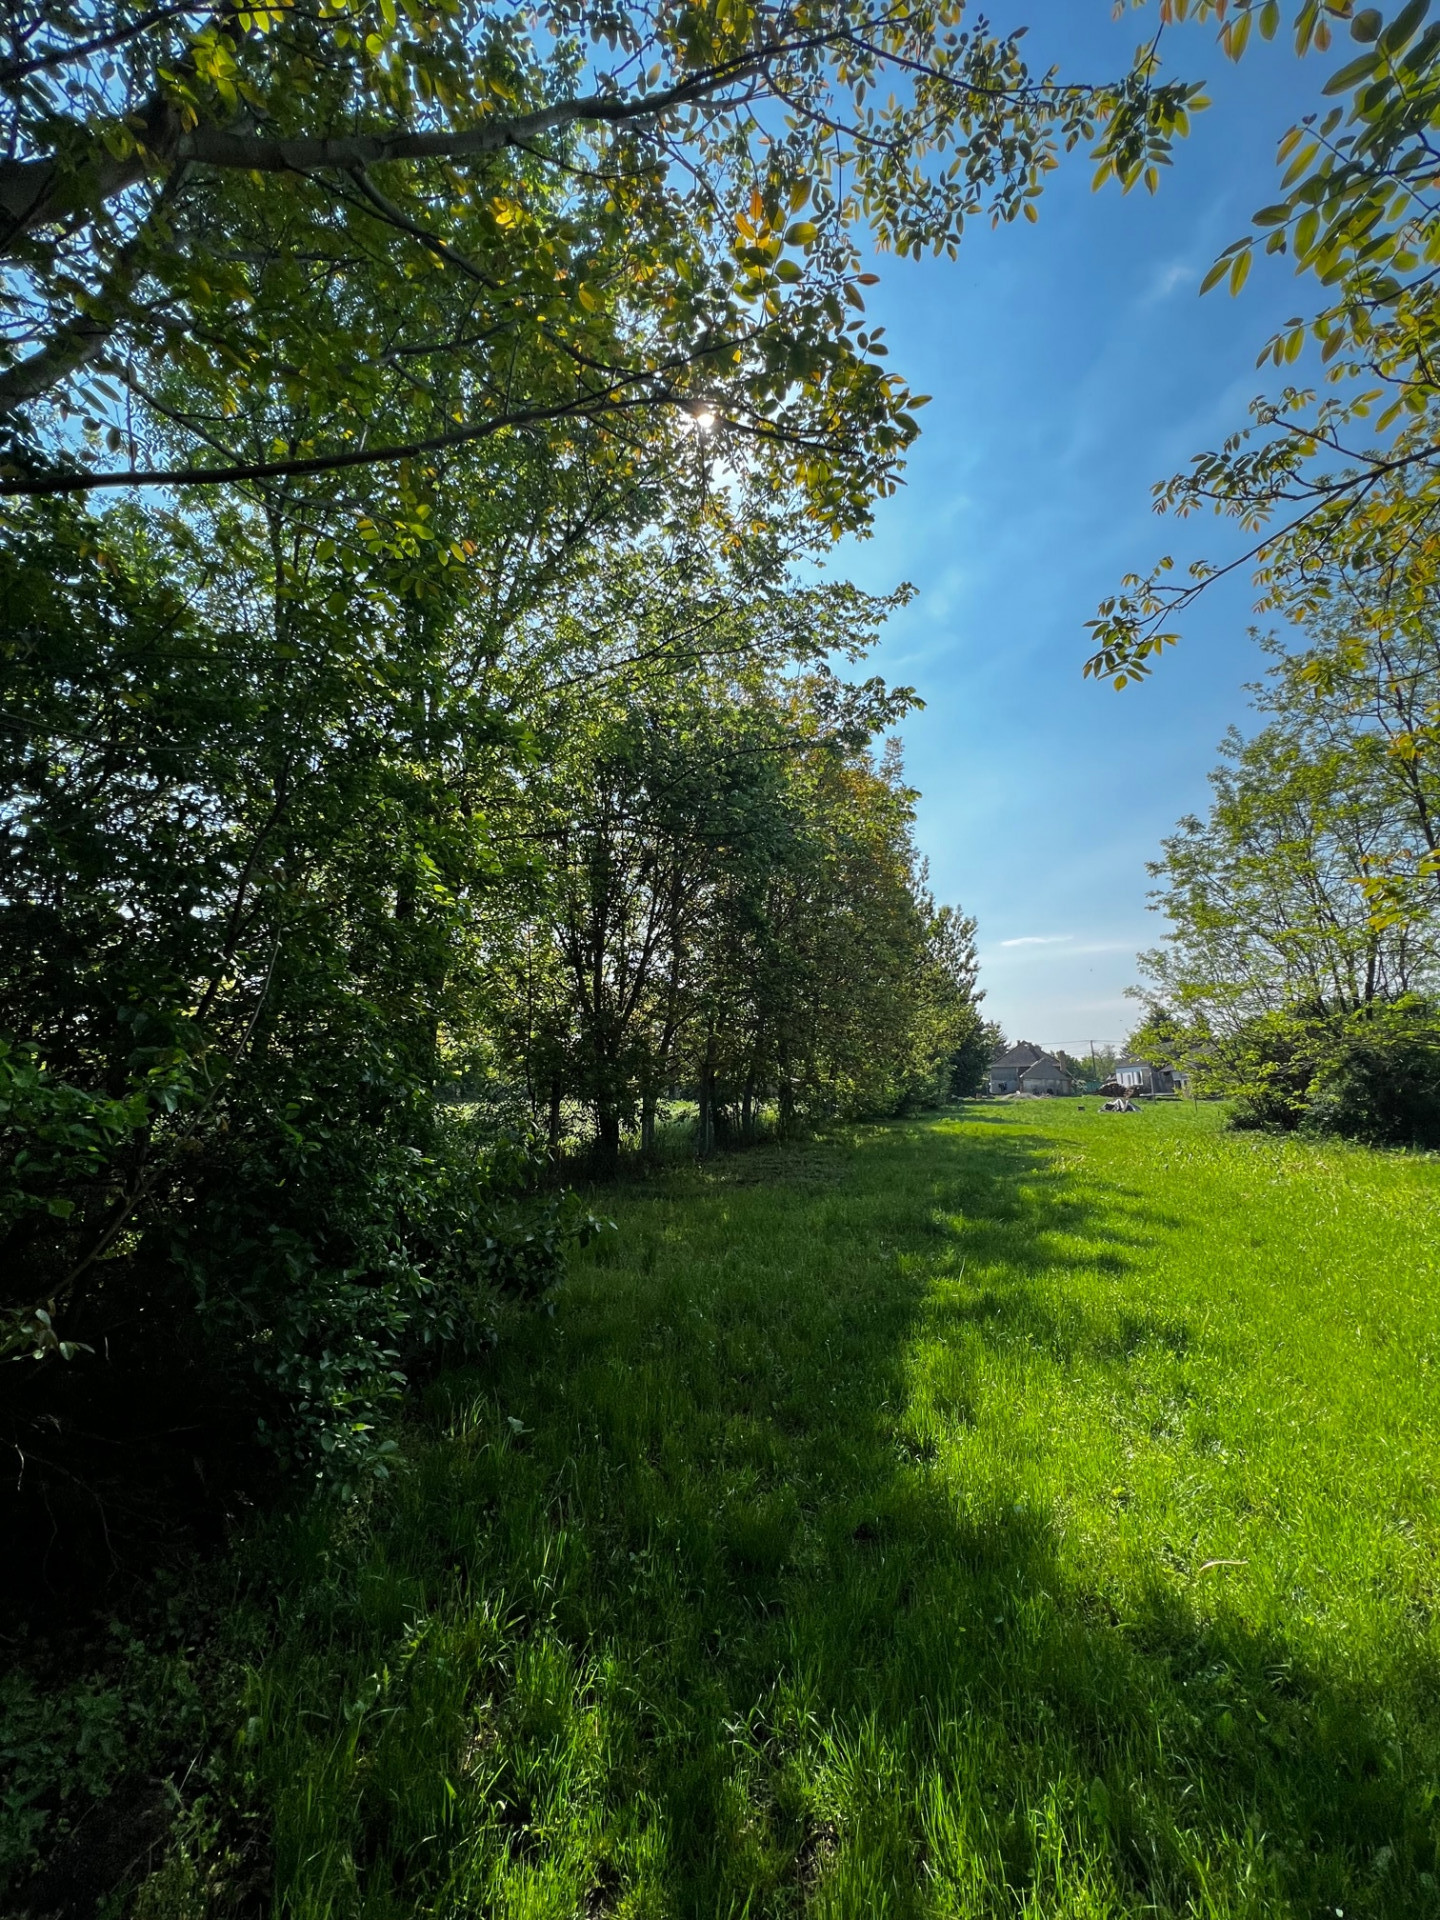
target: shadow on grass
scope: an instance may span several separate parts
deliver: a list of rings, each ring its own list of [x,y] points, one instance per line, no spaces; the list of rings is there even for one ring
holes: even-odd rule
[[[623,1228],[580,1273],[555,1323],[519,1322],[489,1369],[449,1378],[436,1409],[442,1429],[375,1528],[364,1566],[292,1559],[313,1642],[329,1648],[289,1707],[276,1692],[271,1769],[282,1911],[340,1911],[313,1883],[322,1855],[363,1885],[366,1915],[445,1909],[571,1873],[573,1910],[599,1916],[635,1889],[636,1911],[688,1915],[982,1911],[1415,1914],[1434,1910],[1436,1673],[1414,1671],[1386,1694],[1304,1666],[1291,1646],[1224,1611],[1205,1614],[1163,1578],[1122,1597],[1077,1575],[1048,1516],[997,1496],[976,1516],[906,1419],[915,1338],[955,1338],[945,1391],[962,1423],[985,1356],[1035,1350],[1066,1367],[1121,1366],[1145,1351],[1186,1352],[1191,1330],[1163,1310],[1098,1312],[1065,1295],[1065,1278],[1125,1275],[1175,1223],[1142,1196],[1114,1189],[1103,1212],[1079,1193],[1045,1141],[978,1112],[961,1135],[902,1125],[856,1137],[835,1180],[804,1177],[802,1150],[763,1188],[700,1172],[625,1202]],[[303,1751],[316,1715],[434,1616],[472,1633],[480,1609],[491,1637],[403,1759],[383,1756],[409,1709],[398,1694],[365,1768],[339,1789],[330,1856],[285,1797],[307,1793]],[[421,1767],[463,1785],[441,1824],[424,1794],[407,1813],[401,1773]]]

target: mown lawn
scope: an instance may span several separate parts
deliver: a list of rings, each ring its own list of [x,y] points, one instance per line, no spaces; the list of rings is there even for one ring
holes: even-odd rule
[[[1216,1111],[1173,1106],[1108,1117],[1091,1103],[976,1107],[801,1149],[739,1157],[605,1198],[620,1230],[580,1262],[551,1317],[515,1318],[490,1366],[443,1380],[392,1490],[341,1526],[287,1522],[267,1543],[284,1588],[276,1640],[250,1684],[243,1749],[272,1824],[279,1911],[287,1916],[1135,1915],[1440,1914],[1440,1655],[1435,1368],[1440,1362],[1440,1163],[1222,1133]]]

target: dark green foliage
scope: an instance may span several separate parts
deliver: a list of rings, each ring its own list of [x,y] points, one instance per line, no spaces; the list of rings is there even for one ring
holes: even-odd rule
[[[203,1738],[204,1709],[185,1641],[173,1628],[144,1637],[113,1623],[100,1665],[80,1675],[54,1671],[40,1677],[21,1664],[0,1675],[0,1899],[5,1899],[74,1826],[131,1781],[187,1752],[192,1757]],[[132,1845],[131,1853],[143,1859],[143,1848]]]
[[[964,1035],[951,1057],[949,1094],[952,1099],[967,1099],[987,1091],[990,1065],[996,1054],[1004,1046],[1003,1035],[998,1023],[982,1020],[977,1006],[972,1008],[973,1018],[967,1021]]]
[[[1323,1016],[1279,1013],[1258,1016],[1216,1050],[1222,1063],[1219,1081],[1232,1094],[1231,1121],[1236,1128],[1275,1131],[1293,1131],[1305,1118],[1309,1094],[1324,1048],[1328,1025]]]
[[[1330,1134],[1378,1147],[1440,1147],[1440,1017],[1431,1003],[1413,996],[1389,1003],[1377,1002],[1345,1015],[1306,1007],[1258,1016],[1225,1037],[1192,1034],[1174,1049],[1181,1061],[1189,1057],[1207,1089],[1229,1095],[1232,1126],[1242,1129]]]
[[[362,1120],[345,1113],[345,1087],[280,1114],[261,1102],[238,1116],[222,1153],[197,1191],[190,1223],[174,1231],[175,1260],[191,1284],[202,1327],[233,1364],[255,1375],[262,1394],[261,1430],[284,1462],[346,1481],[367,1470],[381,1471],[394,1442],[380,1435],[381,1416],[417,1370],[476,1353],[492,1339],[492,1301],[500,1292],[535,1301],[559,1281],[567,1243],[586,1243],[598,1224],[562,1193],[532,1191],[542,1163],[514,1153],[498,1155],[478,1124],[444,1112],[424,1088],[397,1089],[387,1107],[372,1084],[370,1109]]]
[[[1304,1124],[1315,1131],[1332,1133],[1377,1146],[1413,1146],[1440,1149],[1440,1019],[1430,1004],[1409,1000],[1394,1006],[1370,1009],[1367,1017],[1349,1020],[1337,1046],[1321,1063],[1307,1095]]]
[[[282,1458],[352,1475],[380,1458],[379,1412],[424,1357],[483,1338],[496,1288],[536,1295],[558,1277],[564,1240],[585,1228],[554,1198],[521,1205],[539,1169],[443,1108],[442,1030],[457,1015],[456,966],[494,862],[464,783],[425,735],[438,732],[472,764],[516,748],[486,706],[445,690],[428,617],[353,583],[330,603],[290,599],[249,522],[228,522],[231,570],[218,591],[191,528],[45,506],[16,521],[0,554],[6,729],[0,737],[6,803],[0,823],[0,1225],[0,1349],[132,1378],[159,1407],[207,1374],[219,1399],[253,1409]]]
[[[590,584],[607,602],[600,635],[563,594],[504,652],[454,568],[431,580],[381,550],[360,569],[307,527],[238,509],[201,523],[43,504],[18,514],[0,551],[5,705],[0,861],[0,1342],[31,1369],[11,1416],[36,1527],[49,1497],[80,1504],[90,1476],[28,1444],[39,1421],[80,1433],[86,1380],[153,1412],[156,1431],[190,1432],[206,1406],[261,1432],[278,1460],[349,1486],[386,1464],[385,1414],[418,1370],[485,1343],[495,1296],[540,1297],[594,1224],[552,1188],[556,1151],[589,1120],[607,1165],[663,1092],[700,1077],[710,1145],[726,1126],[748,1138],[777,1095],[788,1122],[935,1099],[953,1032],[974,1007],[973,927],[925,894],[898,757],[868,749],[911,696],[792,669],[819,652],[862,651],[886,606],[840,586],[794,592],[664,548],[609,551]],[[717,652],[714,668],[688,650],[697,630]],[[525,1145],[546,1125],[549,1162]]]

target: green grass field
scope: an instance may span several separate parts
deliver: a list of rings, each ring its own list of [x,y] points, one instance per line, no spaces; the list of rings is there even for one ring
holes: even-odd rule
[[[974,1106],[813,1146],[737,1157],[603,1198],[621,1229],[579,1262],[553,1317],[514,1318],[491,1365],[439,1384],[395,1483],[364,1515],[277,1525],[264,1547],[282,1585],[279,1626],[249,1685],[242,1750],[272,1827],[279,1911],[288,1917],[923,1915],[1421,1915],[1440,1913],[1440,1527],[1437,1523],[1440,1163],[1221,1132],[1216,1110],[1168,1106],[1108,1117],[1091,1103]]]

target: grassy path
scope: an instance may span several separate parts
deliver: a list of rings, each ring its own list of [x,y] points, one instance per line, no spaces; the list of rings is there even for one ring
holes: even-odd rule
[[[580,1265],[553,1318],[515,1322],[491,1366],[440,1383],[408,1469],[365,1521],[287,1528],[269,1544],[287,1573],[281,1635],[250,1686],[248,1752],[272,1821],[281,1909],[286,1916],[848,1915],[1420,1915],[1440,1913],[1440,1515],[1435,1373],[1440,1366],[1440,1164],[1221,1134],[1213,1111],[1167,1107],[1129,1118],[1036,1103],[868,1130],[822,1147],[735,1159],[620,1198],[620,1231]]]

